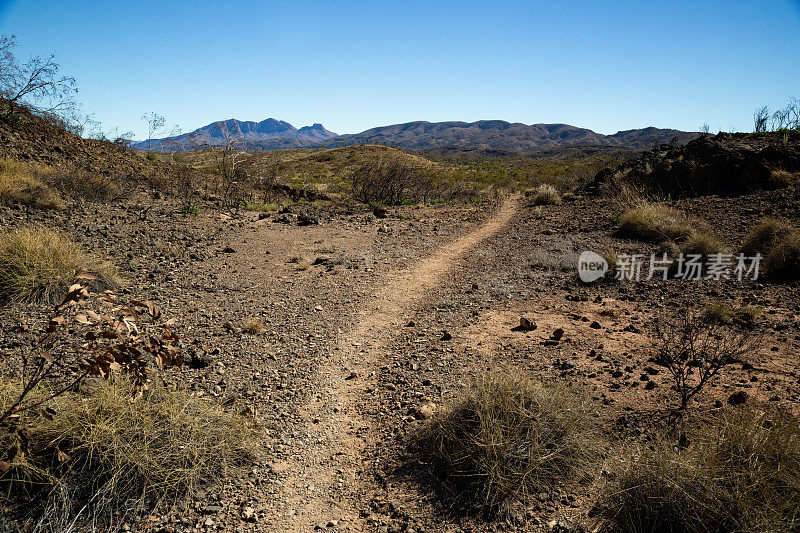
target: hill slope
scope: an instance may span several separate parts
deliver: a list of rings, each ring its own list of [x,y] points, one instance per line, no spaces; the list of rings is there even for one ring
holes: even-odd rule
[[[675,140],[679,143],[684,143],[696,138],[699,134],[669,129],[648,128],[623,131],[607,136],[585,129],[563,124],[540,124],[528,125],[495,120],[469,123],[461,122],[441,122],[435,123],[420,121],[374,128],[358,134],[342,135],[329,140],[329,144],[354,144],[375,143],[390,144],[403,149],[422,150],[450,146],[530,152],[571,145],[615,146],[640,149]]]

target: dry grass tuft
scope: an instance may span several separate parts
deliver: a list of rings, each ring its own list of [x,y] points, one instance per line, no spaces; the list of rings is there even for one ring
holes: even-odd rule
[[[692,233],[692,226],[683,213],[671,207],[661,204],[641,202],[638,206],[628,210],[621,216],[620,225],[617,233],[619,236],[654,242],[675,241],[682,241],[688,238]]]
[[[727,409],[717,416],[710,428],[699,430],[686,450],[662,444],[644,452],[637,459],[629,460],[627,466],[614,484],[607,489],[601,507],[605,522],[601,530],[617,532],[677,532],[718,533],[737,531],[793,532],[800,528],[800,433],[800,420],[791,414],[775,409],[764,410],[757,407]]]
[[[533,198],[533,205],[560,205],[562,202],[562,198],[559,192],[554,186],[547,184],[542,184],[534,191]]]
[[[558,483],[584,470],[596,449],[584,405],[568,388],[544,385],[515,373],[486,376],[466,389],[447,407],[438,411],[436,415],[413,435],[411,446],[419,460],[430,467],[433,474],[444,482],[448,493],[454,495],[453,506],[470,505],[478,511],[491,515],[510,509],[514,505],[527,502],[532,494],[547,491]]]
[[[249,318],[245,323],[242,329],[242,331],[249,334],[256,335],[262,334],[265,330],[265,326],[261,320],[254,318]]]
[[[0,234],[0,300],[53,303],[62,296],[66,288],[74,282],[76,274],[83,271],[93,274],[99,278],[95,284],[98,288],[108,288],[117,284],[118,277],[114,268],[108,263],[95,260],[81,250],[79,246],[57,231],[38,226],[27,226]]]
[[[771,276],[778,279],[793,280],[800,279],[800,231],[783,220],[771,218],[765,220],[751,231],[741,248],[741,252],[749,256],[753,256],[757,253],[761,254],[764,258],[763,266],[766,273]]]
[[[0,203],[9,204],[17,203],[31,207],[47,209],[62,209],[64,205],[57,192],[43,181],[53,173],[46,167],[27,165],[14,160],[0,160]]]
[[[715,236],[708,232],[699,230],[695,230],[691,234],[679,248],[681,253],[685,255],[696,254],[706,257],[713,254],[717,254],[726,252],[727,248],[724,242]]]
[[[780,188],[785,188],[793,185],[800,181],[800,173],[794,172],[794,173],[784,170],[773,170],[770,174],[769,182],[773,187]]]
[[[741,326],[750,327],[752,326],[761,313],[760,309],[752,306],[738,306],[732,305],[720,300],[710,302],[703,312],[703,318],[708,322],[720,324],[736,324]]]
[[[18,454],[11,462],[11,467],[0,479],[8,489],[3,491],[17,512],[40,522],[44,529],[60,531],[68,521],[86,522],[99,519],[121,520],[134,509],[173,502],[189,494],[204,481],[223,479],[229,470],[252,456],[254,448],[250,430],[242,418],[224,412],[220,407],[183,392],[171,392],[155,382],[139,401],[132,402],[133,389],[130,381],[118,376],[115,380],[98,382],[89,391],[68,393],[51,401],[52,416],[36,412],[27,412],[21,422],[27,430],[30,454]],[[4,381],[0,389],[0,404],[4,409],[15,396],[19,383]],[[8,449],[12,442],[4,442],[3,450]],[[46,391],[38,389],[37,394],[44,395]]]

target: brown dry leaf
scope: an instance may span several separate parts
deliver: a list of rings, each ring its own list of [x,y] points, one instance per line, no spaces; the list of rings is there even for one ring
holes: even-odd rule
[[[71,458],[70,456],[61,450],[57,447],[56,448],[58,461],[61,462],[65,462],[70,460]]]
[[[75,315],[74,320],[80,324],[82,324],[87,325],[91,323],[87,316],[84,314],[79,314]]]
[[[10,462],[6,461],[0,461],[0,473],[4,473],[8,471],[10,468]]]
[[[93,280],[99,280],[98,276],[89,273],[84,271],[80,271],[76,276],[76,279]]]

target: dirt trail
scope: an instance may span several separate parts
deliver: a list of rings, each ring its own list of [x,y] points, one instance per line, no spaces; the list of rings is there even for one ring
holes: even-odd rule
[[[375,294],[363,307],[350,331],[343,333],[335,350],[320,366],[317,377],[319,392],[302,411],[308,433],[293,460],[273,466],[281,476],[284,490],[285,513],[274,524],[277,531],[310,531],[316,526],[335,521],[350,530],[359,530],[358,510],[364,506],[366,493],[371,488],[369,482],[360,476],[364,468],[365,451],[378,433],[369,427],[370,421],[359,412],[358,406],[367,389],[373,387],[388,336],[407,320],[416,304],[423,300],[428,292],[439,284],[444,275],[472,248],[501,230],[512,218],[519,206],[519,195],[508,197],[488,221],[470,233],[440,248],[433,254],[398,275]]]

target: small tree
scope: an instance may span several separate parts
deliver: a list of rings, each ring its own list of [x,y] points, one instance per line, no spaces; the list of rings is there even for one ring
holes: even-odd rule
[[[60,75],[60,65],[56,62],[54,53],[47,57],[31,57],[26,63],[20,64],[14,54],[16,44],[16,36],[0,36],[0,95],[3,99],[4,113],[8,116],[13,116],[16,106],[24,106],[32,112],[45,118],[62,117],[64,113],[74,109],[76,105],[71,96],[78,91],[74,77]]]
[[[745,332],[730,326],[706,319],[705,314],[691,310],[674,318],[663,316],[656,320],[654,327],[654,334],[659,344],[657,362],[667,368],[675,383],[675,387],[681,398],[681,409],[687,409],[689,400],[702,390],[705,385],[725,367],[733,363],[741,361],[742,357],[755,351],[761,345],[761,337],[749,331]]]

